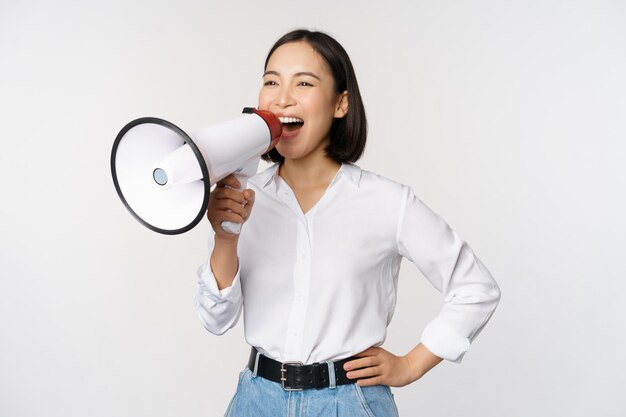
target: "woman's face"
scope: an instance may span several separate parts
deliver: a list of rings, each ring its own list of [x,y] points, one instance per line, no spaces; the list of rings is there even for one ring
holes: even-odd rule
[[[276,147],[279,153],[287,159],[299,159],[318,153],[323,153],[329,141],[329,131],[334,118],[343,117],[347,111],[347,93],[336,94],[334,90],[334,80],[325,61],[307,42],[300,41],[285,44],[276,49],[269,59],[263,79],[263,84],[259,96],[259,109],[271,111],[279,117],[283,123],[283,133]]]

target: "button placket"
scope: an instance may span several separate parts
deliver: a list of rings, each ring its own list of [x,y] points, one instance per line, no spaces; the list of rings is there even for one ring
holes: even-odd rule
[[[305,219],[297,225],[296,250],[296,256],[293,274],[293,299],[289,317],[288,316],[287,337],[285,348],[285,356],[292,358],[296,358],[301,356],[308,303],[308,292],[311,266],[310,259],[311,248],[309,234],[309,228]]]

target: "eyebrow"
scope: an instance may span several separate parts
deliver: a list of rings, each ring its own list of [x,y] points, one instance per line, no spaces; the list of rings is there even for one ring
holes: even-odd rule
[[[299,73],[295,73],[294,76],[309,76],[321,81],[321,80],[318,76],[311,72],[297,72]],[[280,76],[280,75],[277,71],[269,70],[271,71],[266,71],[263,75],[263,77],[267,75],[273,75]]]

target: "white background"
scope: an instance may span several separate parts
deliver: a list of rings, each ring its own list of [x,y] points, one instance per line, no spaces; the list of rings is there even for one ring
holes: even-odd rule
[[[0,416],[217,416],[223,414],[248,355],[241,323],[221,338],[210,334],[201,326],[193,306],[197,268],[206,258],[207,220],[184,236],[163,236],[145,229],[130,216],[115,193],[109,167],[111,145],[122,125],[139,116],[158,116],[189,130],[237,116],[244,106],[256,105],[265,55],[276,38],[299,26],[327,31],[342,43],[353,59],[369,118],[369,143],[359,166],[408,184],[467,241],[496,278],[503,292],[499,308],[460,366],[445,361],[413,385],[394,390],[401,416],[622,416],[626,410],[624,282],[626,190],[626,3],[622,1],[472,1],[352,2],[100,1],[0,1]],[[442,299],[411,263],[405,262],[400,278],[398,306],[384,347],[402,355],[418,343],[423,326],[438,313]]]

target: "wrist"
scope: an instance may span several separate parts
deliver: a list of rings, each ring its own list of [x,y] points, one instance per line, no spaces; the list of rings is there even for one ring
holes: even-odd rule
[[[419,363],[419,359],[412,357],[410,353],[402,357],[408,365],[409,383],[414,382],[419,379],[423,376],[425,372],[422,367]]]
[[[236,275],[238,268],[238,259],[237,248],[238,236],[223,238],[215,234],[214,240],[215,244],[210,259],[210,266],[216,280],[219,291],[231,285]]]
[[[233,236],[228,236],[226,237],[215,234],[214,239],[215,246],[219,246],[225,249],[237,249],[239,235],[237,234],[230,234]]]
[[[409,365],[411,377],[413,381],[419,379],[435,366],[440,363],[443,359],[432,353],[427,347],[420,342],[415,348],[405,355],[406,358]]]

